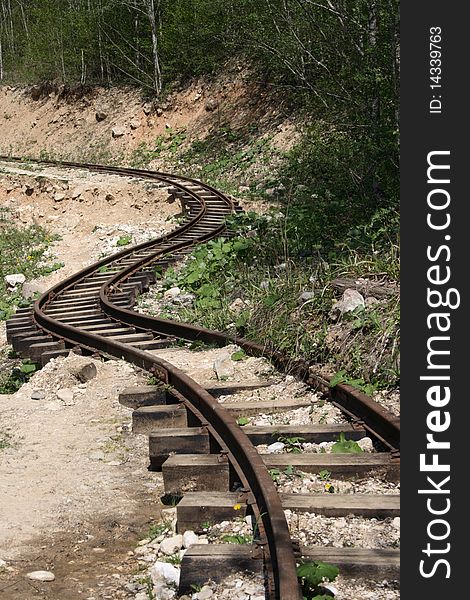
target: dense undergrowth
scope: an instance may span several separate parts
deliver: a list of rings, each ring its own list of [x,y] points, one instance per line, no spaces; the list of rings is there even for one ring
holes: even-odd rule
[[[337,373],[338,381],[349,382],[370,393],[376,389],[394,389],[399,382],[399,304],[397,294],[346,314],[339,320],[333,319],[330,311],[338,296],[330,283],[338,277],[346,276],[393,281],[398,273],[397,247],[385,230],[382,219],[376,218],[362,231],[364,237],[360,249],[352,245],[358,238],[351,239],[351,245],[318,249],[307,256],[300,255],[298,249],[309,245],[311,229],[299,227],[298,217],[275,211],[262,217],[251,213],[231,218],[230,226],[240,235],[228,240],[212,241],[196,249],[182,268],[171,269],[164,274],[163,288],[177,286],[195,296],[192,306],[182,308],[168,307],[166,316],[243,336],[283,351],[291,356],[326,366],[330,373]],[[369,253],[364,251],[365,242],[371,235],[375,241]],[[387,214],[388,221],[397,220],[397,215]]]
[[[369,392],[381,388],[396,388],[399,382],[399,301],[398,292],[342,316],[339,320],[330,314],[333,304],[341,297],[331,284],[337,278],[363,278],[386,284],[399,279],[399,215],[397,211],[398,196],[392,166],[387,172],[387,162],[393,161],[393,152],[376,164],[355,154],[356,145],[347,135],[339,135],[336,127],[303,126],[296,145],[289,152],[281,152],[273,143],[269,131],[260,133],[257,123],[236,131],[225,124],[213,128],[203,140],[188,140],[184,131],[169,131],[157,141],[154,151],[142,148],[132,159],[140,166],[148,166],[155,158],[180,171],[198,178],[255,205],[261,200],[272,207],[271,213],[261,216],[251,213],[231,218],[230,225],[240,236],[226,241],[213,241],[195,250],[183,268],[166,272],[163,284],[166,288],[176,286],[196,296],[191,307],[168,307],[167,316],[234,333],[280,349],[292,356],[323,365],[341,381],[351,382]]]

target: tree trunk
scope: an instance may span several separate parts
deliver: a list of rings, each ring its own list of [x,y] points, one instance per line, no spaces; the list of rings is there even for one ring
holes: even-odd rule
[[[153,63],[153,79],[155,91],[158,95],[162,89],[162,83],[161,70],[159,56],[158,41],[157,18],[155,8],[155,0],[147,0],[147,12],[151,28]],[[158,3],[157,6],[159,8]]]
[[[4,76],[3,61],[3,49],[1,37],[1,31],[0,33],[0,81],[3,81]]]

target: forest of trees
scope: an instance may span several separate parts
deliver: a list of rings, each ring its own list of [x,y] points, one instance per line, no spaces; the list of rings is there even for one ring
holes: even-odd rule
[[[383,197],[398,202],[398,135],[399,23],[398,0],[0,0],[0,83],[26,84],[49,81],[71,85],[136,85],[151,95],[163,93],[175,83],[206,74],[216,74],[231,57],[238,57],[251,65],[258,79],[281,89],[316,122],[321,120],[329,124],[333,142],[324,151],[321,144],[310,145],[301,156],[307,155],[317,181],[322,168],[327,186],[330,172],[338,187],[346,177],[345,189],[367,187],[366,195],[380,206]],[[343,169],[352,160],[355,169]]]
[[[65,83],[101,84],[134,83],[158,92],[174,79],[215,71],[225,59],[238,53],[245,55],[264,69],[266,77],[309,92],[324,106],[337,102],[366,107],[379,119],[382,111],[388,113],[396,101],[398,81],[398,0],[225,0],[0,0],[0,80],[20,81],[59,80]]]

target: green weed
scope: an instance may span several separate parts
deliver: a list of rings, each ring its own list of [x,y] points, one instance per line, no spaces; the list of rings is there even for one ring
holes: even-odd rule
[[[345,435],[342,431],[339,436],[339,440],[332,446],[331,451],[333,453],[362,453],[363,451],[357,442],[352,440],[346,440]]]
[[[129,245],[132,241],[133,238],[131,234],[127,234],[127,235],[120,236],[116,243],[116,246],[124,246]]]
[[[29,302],[22,297],[20,290],[8,291],[4,282],[5,275],[21,273],[25,276],[27,281],[47,274],[62,267],[64,263],[47,264],[47,252],[52,242],[59,238],[50,234],[41,227],[35,226],[20,228],[10,221],[8,213],[3,213],[0,223],[0,320],[8,319],[17,307],[29,306]]]
[[[220,540],[227,543],[238,544],[249,544],[253,543],[253,535],[239,534],[228,534],[221,536]]]
[[[304,442],[304,438],[300,437],[286,437],[282,436],[278,438],[278,441],[284,443],[286,452],[291,453],[302,453],[302,448],[301,444]]]
[[[11,435],[7,432],[0,430],[0,450],[3,449],[7,448],[12,446]]]
[[[328,581],[334,581],[339,574],[339,570],[336,566],[320,561],[314,561],[310,562],[302,562],[297,568],[297,575],[302,588],[302,595],[305,600],[327,600],[332,597],[321,593],[322,591],[320,587],[321,583]]]
[[[38,367],[35,363],[32,363],[29,359],[23,361],[21,365],[13,367],[12,371],[8,374],[4,374],[0,375],[0,394],[13,394],[25,383],[30,379],[33,374],[37,371]]]
[[[163,534],[169,533],[171,530],[171,523],[166,521],[162,521],[164,522],[154,524],[150,527],[148,532],[145,538],[152,540]]]

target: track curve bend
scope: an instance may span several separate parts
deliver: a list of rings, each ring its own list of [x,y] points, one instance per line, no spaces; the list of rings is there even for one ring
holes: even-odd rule
[[[184,224],[163,237],[134,246],[97,262],[52,287],[37,300],[32,309],[20,309],[7,323],[7,339],[20,354],[29,356],[35,362],[45,362],[53,357],[67,354],[69,349],[78,346],[85,352],[105,354],[124,359],[152,373],[172,388],[172,395],[188,409],[217,442],[223,460],[229,460],[247,492],[253,495],[255,502],[254,510],[260,531],[257,542],[264,555],[270,600],[299,600],[301,595],[296,572],[296,557],[279,495],[262,459],[248,437],[237,424],[234,418],[202,387],[176,367],[147,351],[163,347],[176,337],[187,340],[199,340],[220,345],[235,342],[249,353],[269,357],[278,367],[287,368],[289,361],[283,354],[249,341],[191,325],[146,316],[132,310],[137,294],[155,281],[155,272],[180,258],[196,244],[221,236],[229,236],[225,221],[226,216],[242,210],[237,203],[212,187],[192,179],[152,171],[59,161],[33,161],[50,166],[85,169],[92,171],[155,180],[172,195],[180,200],[186,215]],[[390,449],[397,453],[399,446],[399,420],[365,396],[347,386],[336,386],[330,393],[331,399],[349,415],[357,419]],[[308,383],[328,389],[328,382],[311,373],[307,364],[299,362],[289,365]],[[10,157],[0,157],[3,161],[21,161]]]
[[[40,161],[44,164],[157,180],[180,199],[188,217],[183,226],[158,239],[138,245],[95,263],[52,287],[35,302],[32,310],[20,310],[7,322],[7,337],[16,350],[36,361],[57,355],[76,345],[91,352],[96,351],[124,359],[156,375],[175,390],[184,404],[199,417],[219,442],[223,454],[227,454],[242,481],[254,495],[261,532],[259,543],[264,550],[272,580],[270,587],[272,597],[284,600],[299,600],[300,594],[296,573],[296,562],[287,524],[275,486],[255,448],[236,422],[207,391],[176,367],[146,351],[159,346],[166,337],[177,334],[168,324],[165,333],[147,328],[142,315],[130,311],[137,289],[144,289],[154,280],[153,269],[177,260],[194,245],[226,233],[225,217],[240,209],[232,200],[212,187],[191,179],[155,172],[58,161]],[[120,308],[126,310],[127,322],[115,313]],[[198,339],[203,339],[211,332],[201,332]],[[219,342],[226,343],[228,338],[221,335]],[[21,160],[0,156],[4,160]]]

